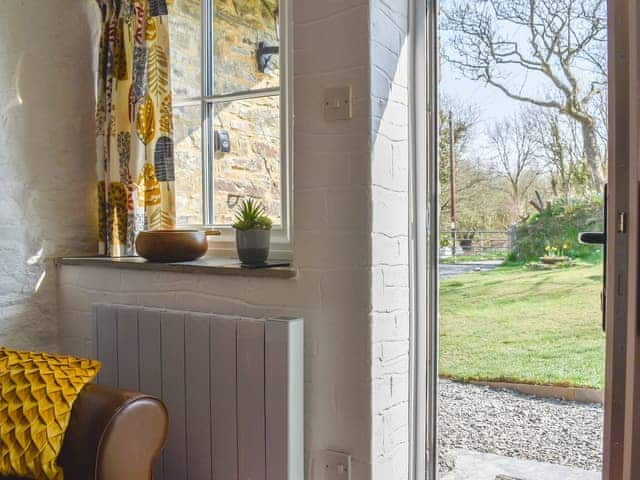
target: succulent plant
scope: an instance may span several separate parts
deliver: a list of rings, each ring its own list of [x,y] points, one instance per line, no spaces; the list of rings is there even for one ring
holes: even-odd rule
[[[264,206],[261,202],[250,199],[246,199],[241,202],[235,217],[235,222],[233,226],[236,230],[245,231],[254,229],[263,230],[272,230],[272,221],[266,214]]]

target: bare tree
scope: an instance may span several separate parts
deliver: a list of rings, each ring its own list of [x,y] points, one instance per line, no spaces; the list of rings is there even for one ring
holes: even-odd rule
[[[604,184],[604,166],[598,134],[598,116],[591,112],[590,103],[607,85],[606,46],[607,29],[605,0],[452,0],[449,7],[443,9],[443,29],[448,35],[443,52],[444,58],[470,79],[482,81],[496,88],[512,99],[555,111],[572,119],[580,125],[584,155],[589,166],[591,186],[600,192]],[[524,85],[528,76],[537,76],[549,86],[544,91],[528,91]]]
[[[487,134],[493,158],[495,173],[506,180],[507,189],[511,200],[511,212],[513,222],[523,216],[526,203],[527,195],[538,178],[539,172],[539,162],[538,145],[534,127],[534,122],[528,111],[524,110],[508,118],[498,121],[488,129]]]
[[[544,161],[546,169],[550,173],[551,187],[554,196],[562,198],[566,201],[572,196],[585,194],[589,181],[589,173],[584,161],[584,155],[575,122],[571,120],[565,122],[556,111],[543,111],[533,112],[537,117],[537,140],[545,157]]]

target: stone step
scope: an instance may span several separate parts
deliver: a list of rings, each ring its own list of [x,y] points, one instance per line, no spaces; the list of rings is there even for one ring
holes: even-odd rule
[[[601,480],[602,476],[600,472],[583,470],[578,468],[564,466],[529,460],[525,460],[502,456],[459,449],[448,453],[454,460],[454,469],[440,477],[440,480]]]

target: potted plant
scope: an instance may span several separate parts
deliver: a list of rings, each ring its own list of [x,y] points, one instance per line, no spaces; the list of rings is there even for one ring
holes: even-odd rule
[[[444,257],[442,258],[448,257],[452,255],[451,245],[451,241],[449,237],[447,236],[443,236],[440,240],[440,257]]]
[[[242,201],[236,214],[235,221],[233,227],[236,231],[236,244],[238,256],[242,263],[246,265],[259,265],[265,263],[269,255],[272,224],[272,220],[266,215],[263,203],[250,199]]]
[[[561,248],[556,247],[548,244],[545,248],[546,255],[540,257],[541,263],[545,265],[550,265],[565,264],[570,262],[571,258],[564,253],[571,247],[566,241]]]

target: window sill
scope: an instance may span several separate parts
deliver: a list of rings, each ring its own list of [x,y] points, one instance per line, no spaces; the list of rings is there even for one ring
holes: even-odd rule
[[[124,257],[116,258],[95,256],[93,257],[65,257],[56,259],[56,265],[85,266],[112,268],[143,271],[160,271],[182,273],[193,273],[245,277],[256,277],[286,279],[296,278],[297,273],[296,269],[290,266],[286,267],[276,267],[252,269],[242,267],[237,259],[207,256],[191,262],[171,263],[153,263],[139,257]]]

